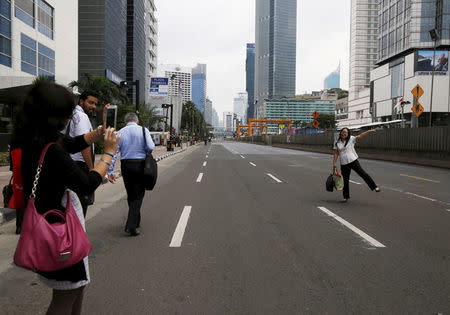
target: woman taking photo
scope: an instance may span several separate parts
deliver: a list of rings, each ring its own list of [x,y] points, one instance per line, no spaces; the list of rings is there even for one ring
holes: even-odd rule
[[[44,148],[50,143],[57,142],[49,147],[44,160],[35,196],[35,204],[38,213],[42,214],[51,209],[65,210],[61,203],[65,190],[69,189],[77,193],[86,194],[92,194],[100,184],[107,171],[119,141],[114,129],[107,129],[104,133],[104,153],[95,167],[87,174],[82,171],[71,158],[69,154],[78,152],[87,147],[102,136],[103,132],[102,127],[91,132],[75,138],[67,138],[61,132],[70,120],[75,104],[73,96],[66,88],[51,82],[41,82],[33,86],[24,101],[20,119],[13,132],[15,138],[19,141],[22,152],[22,174],[25,196],[27,200],[31,193],[40,155]],[[80,314],[83,296],[83,289],[89,282],[89,271],[86,257],[81,261],[65,269],[49,272],[38,272],[40,280],[53,289],[52,299],[46,314]],[[75,194],[70,194],[77,214],[82,209]]]
[[[343,198],[342,202],[347,202],[350,197],[349,188],[349,182],[352,168],[359,176],[361,176],[372,191],[380,192],[380,190],[373,180],[362,168],[358,160],[358,156],[354,147],[357,141],[372,133],[376,132],[376,129],[369,130],[356,136],[352,136],[348,128],[343,128],[340,132],[338,139],[334,146],[333,167],[333,172],[340,176],[340,175],[336,169],[336,163],[339,156],[341,168],[341,170],[344,182],[343,194]]]

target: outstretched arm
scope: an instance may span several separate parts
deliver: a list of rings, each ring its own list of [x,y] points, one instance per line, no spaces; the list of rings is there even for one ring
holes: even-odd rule
[[[360,134],[355,137],[357,141],[358,140],[359,140],[363,138],[369,134],[374,133],[378,130],[376,129],[373,129],[366,131]]]

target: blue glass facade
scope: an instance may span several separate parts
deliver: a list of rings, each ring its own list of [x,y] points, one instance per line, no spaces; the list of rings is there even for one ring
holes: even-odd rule
[[[247,118],[254,118],[254,104],[255,96],[254,98],[255,90],[255,44],[250,42],[247,46],[246,70],[246,91],[248,94],[248,101]]]
[[[11,53],[11,5],[9,1],[5,0],[0,0],[0,64],[10,67],[12,66]]]
[[[37,63],[36,58],[37,42],[31,38],[21,33],[21,71],[34,75],[37,75]]]
[[[324,89],[340,88],[340,74],[337,72],[333,72],[325,78],[324,83]]]
[[[200,112],[204,113],[206,104],[206,90],[207,86],[206,75],[206,65],[202,64],[198,64],[195,68],[192,69],[192,100],[195,105]]]

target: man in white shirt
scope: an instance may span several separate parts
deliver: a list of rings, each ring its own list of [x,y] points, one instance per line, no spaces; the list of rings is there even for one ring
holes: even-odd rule
[[[66,135],[74,137],[88,133],[93,130],[89,116],[93,116],[96,110],[98,103],[98,94],[92,91],[85,91],[80,95],[79,104],[74,109],[71,121],[70,121],[66,130]],[[91,146],[78,153],[71,154],[71,158],[87,173],[92,169],[93,169],[95,160],[93,146]],[[82,195],[78,194],[83,210],[84,215],[86,215],[88,205],[94,204],[94,195]]]

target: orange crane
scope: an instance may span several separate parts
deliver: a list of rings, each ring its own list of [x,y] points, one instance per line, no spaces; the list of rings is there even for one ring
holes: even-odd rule
[[[272,124],[270,123],[277,124],[286,124],[288,125],[288,129],[291,129],[292,125],[292,120],[290,119],[278,119],[280,120],[274,119],[253,119],[249,118],[248,121],[248,135],[251,136],[253,135],[253,128],[256,128],[260,125],[256,125],[256,123],[261,123]],[[267,125],[266,127],[266,135],[267,133]]]

